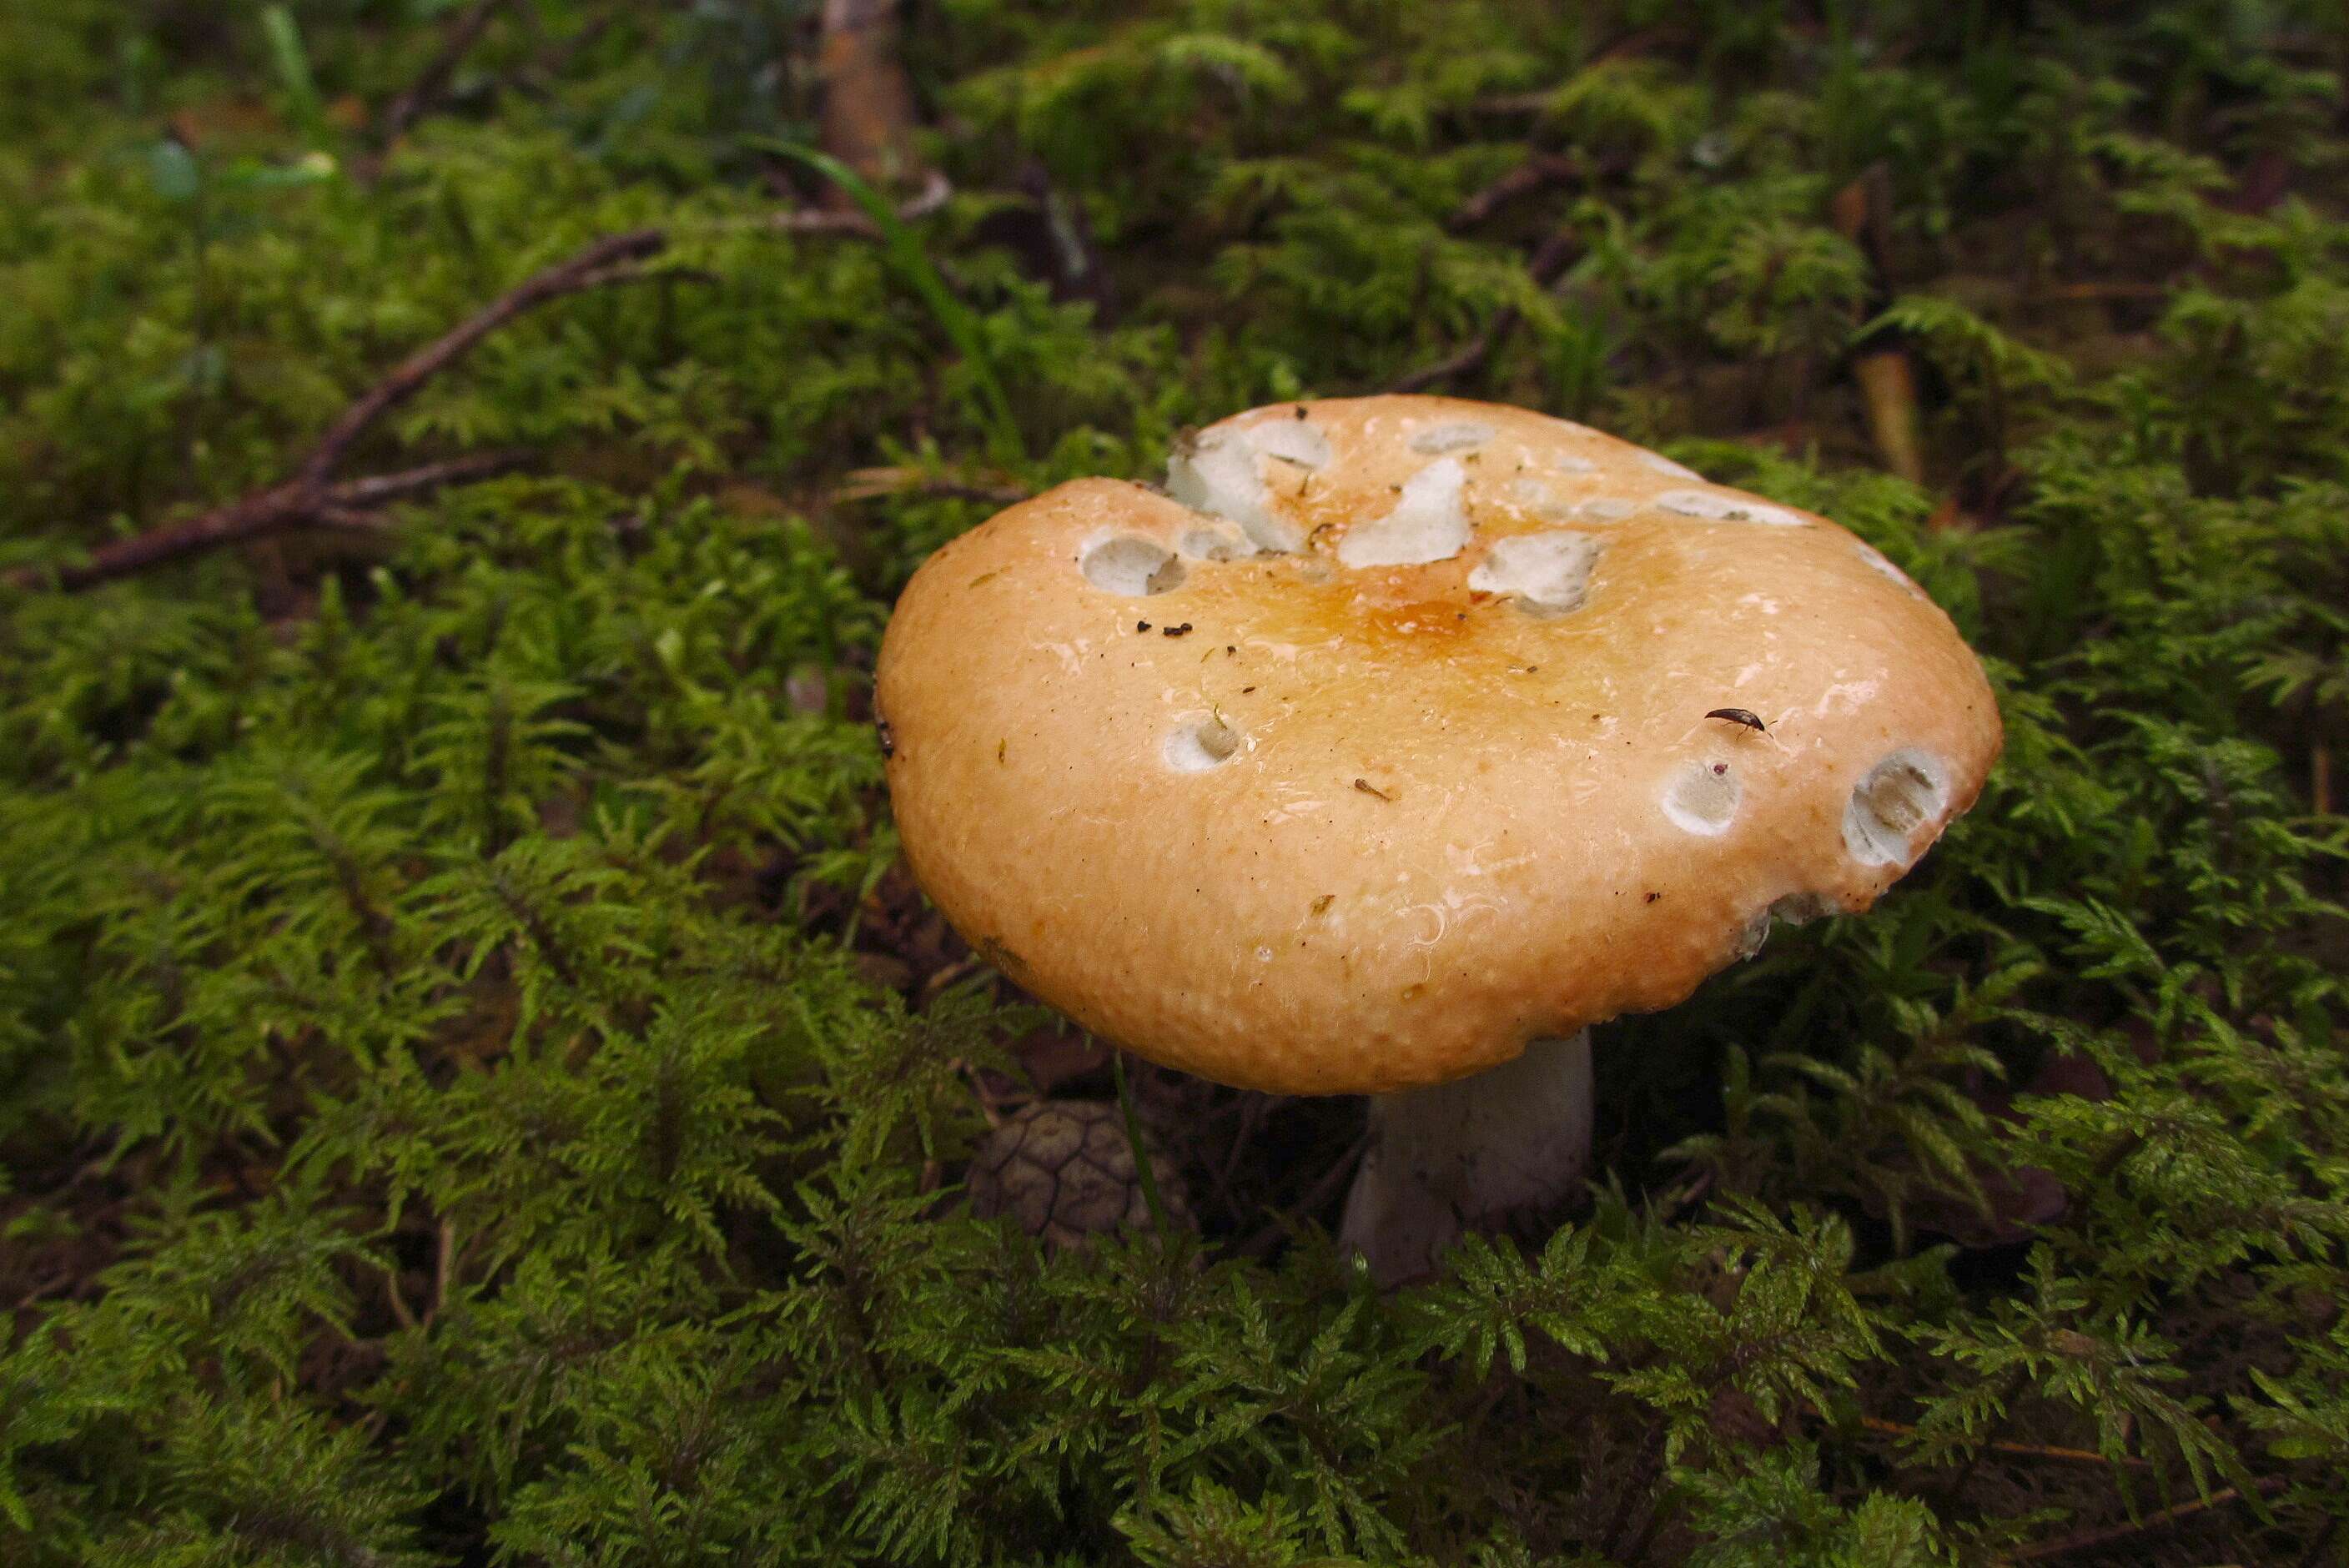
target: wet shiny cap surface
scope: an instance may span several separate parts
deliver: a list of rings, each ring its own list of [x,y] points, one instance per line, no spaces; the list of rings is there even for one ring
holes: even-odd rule
[[[1729,489],[1596,430],[1518,409],[1429,397],[1273,405],[1202,430],[1175,454],[1165,488],[1081,480],[1010,509],[936,552],[907,586],[884,642],[876,698],[892,739],[889,780],[908,862],[957,930],[1017,982],[1095,1031],[1152,1058],[1227,1083],[1298,1092],[1375,1092],[1452,1079],[1518,1055],[1527,1039],[1680,1001],[1709,973],[1756,949],[1773,919],[1867,908],[1971,803],[2001,745],[1999,717],[1979,664],[1938,607],[1881,555],[1826,520]]]

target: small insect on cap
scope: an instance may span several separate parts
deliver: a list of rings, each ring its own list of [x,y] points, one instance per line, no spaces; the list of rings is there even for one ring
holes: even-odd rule
[[[1973,800],[2001,746],[2001,724],[1981,666],[1940,610],[1884,557],[1828,521],[1733,490],[1601,432],[1517,408],[1401,395],[1261,407],[1202,430],[1174,457],[1166,492],[1117,480],[1075,480],[1007,511],[934,554],[897,604],[879,660],[877,701],[895,741],[887,776],[910,867],[957,929],[1013,979],[1091,1029],[1154,1060],[1229,1084],[1292,1092],[1384,1092],[1459,1078],[1518,1056],[1528,1039],[1677,1003],[1712,972],[1754,950],[1772,919],[1868,908]]]

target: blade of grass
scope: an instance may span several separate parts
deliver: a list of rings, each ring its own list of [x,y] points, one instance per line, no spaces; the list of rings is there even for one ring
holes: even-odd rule
[[[1170,1223],[1157,1186],[1154,1164],[1144,1140],[1129,1085],[1123,1049],[1112,1046],[1111,1052],[1113,1080],[1125,1131],[1143,1195],[1158,1241],[1163,1246],[1171,1236]]]
[[[988,355],[978,316],[948,288],[922,242],[881,193],[843,162],[813,148],[772,139],[754,138],[750,140],[760,149],[801,163],[836,183],[848,193],[881,233],[885,257],[924,304],[968,365],[981,394],[980,423],[988,429],[993,457],[1003,462],[1024,454],[1011,404]]]
[[[305,139],[316,148],[328,139],[324,104],[297,22],[287,6],[274,4],[262,13],[261,23],[275,73],[292,103],[295,118]]]

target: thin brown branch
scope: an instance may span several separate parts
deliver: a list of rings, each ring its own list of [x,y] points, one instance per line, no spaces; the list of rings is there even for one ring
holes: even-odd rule
[[[1472,336],[1454,354],[1405,374],[1392,383],[1388,390],[1398,393],[1418,392],[1450,383],[1481,367],[1496,349],[1513,334],[1521,317],[1516,306],[1502,306],[1480,331]]]
[[[2110,1456],[2093,1450],[1994,1439],[1984,1446],[1988,1449],[2008,1455],[2097,1466],[2147,1470],[2152,1468],[2147,1460],[2133,1456]],[[1860,1424],[1865,1430],[1880,1435],[1906,1438],[1915,1434],[1915,1427],[1875,1417],[1864,1417]]]
[[[456,1248],[454,1221],[444,1218],[438,1228],[432,1298],[422,1316],[428,1326],[446,1305],[449,1298]]]
[[[1515,332],[1522,318],[1515,305],[1504,305],[1454,355],[1400,376],[1388,388],[1393,392],[1414,392],[1450,383],[1482,367]],[[1570,226],[1558,230],[1544,242],[1526,265],[1537,284],[1547,288],[1566,269],[1580,250],[1578,232]]]
[[[630,8],[626,0],[613,0],[568,36],[539,50],[535,57],[514,73],[513,88],[526,98],[542,101],[581,58],[596,46],[619,21],[623,11]],[[520,14],[525,25],[530,26],[534,45],[541,36],[529,9]]]
[[[388,1266],[383,1273],[386,1296],[392,1314],[400,1327],[412,1332],[419,1326],[418,1319],[405,1298],[398,1283],[398,1269]]]
[[[313,525],[322,528],[349,532],[374,532],[381,528],[385,521],[381,513],[354,508],[343,507],[322,501],[300,521],[297,525]]]
[[[1616,1551],[1640,1502],[1650,1500],[1663,1473],[1669,1432],[1666,1425],[1660,1422],[1647,1434],[1635,1458],[1630,1476],[1624,1484],[1601,1538],[1600,1554],[1615,1561]]]
[[[2021,296],[2023,304],[2168,300],[2175,291],[2168,284],[2121,281],[2093,281],[2047,285],[2029,291]]]
[[[773,231],[806,236],[835,235],[876,240],[881,237],[878,226],[862,211],[808,208],[776,213],[766,219],[766,225]],[[953,196],[953,184],[941,173],[934,171],[926,176],[921,191],[897,206],[896,214],[902,222],[912,222],[940,211]]]
[[[15,1301],[14,1310],[19,1312],[74,1284],[77,1278],[77,1272],[70,1268],[56,1272],[36,1283]]]
[[[449,486],[474,483],[515,470],[531,460],[527,452],[510,450],[474,455],[336,485],[326,494],[325,503],[351,510],[364,510]]]
[[[880,238],[878,227],[862,211],[852,210],[836,211],[820,208],[809,208],[777,213],[768,220],[768,226],[777,232],[804,236],[837,236],[873,240]]]
[[[1279,1212],[1234,1249],[1234,1256],[1258,1258],[1265,1256],[1284,1238],[1294,1233],[1299,1224],[1333,1198],[1367,1153],[1371,1140],[1367,1133],[1356,1140],[1337,1161],[1320,1175],[1302,1197]]]
[[[1009,477],[987,473],[962,476],[929,474],[909,467],[877,467],[851,470],[830,494],[833,502],[850,502],[905,495],[977,500],[1005,507],[1028,499],[1031,492],[1011,481]]]
[[[1242,1158],[1274,1109],[1291,1102],[1292,1097],[1250,1091],[1240,1102],[1239,1122],[1231,1144],[1215,1174],[1218,1191],[1226,1191],[1239,1169]]]
[[[1584,173],[1584,165],[1578,158],[1557,154],[1536,152],[1462,201],[1445,220],[1444,226],[1448,232],[1459,232],[1481,224],[1503,208],[1539,191],[1574,180]]]
[[[566,260],[534,274],[427,346],[415,352],[355,400],[321,437],[290,479],[180,522],[102,546],[86,562],[52,569],[21,568],[5,579],[10,586],[30,590],[47,583],[72,592],[138,573],[153,567],[307,526],[351,529],[374,526],[371,509],[443,487],[477,481],[513,469],[525,459],[514,452],[485,454],[336,485],[331,476],[361,438],[499,329],[554,298],[655,277],[644,266],[669,245],[667,230],[647,228],[604,237]],[[952,193],[943,177],[933,177],[903,211],[911,218],[934,210]],[[794,221],[814,217],[834,225],[842,215],[794,213],[777,221],[777,228],[818,228]],[[860,229],[839,224],[836,232],[873,232],[859,214]]]
[[[1716,1179],[1713,1170],[1707,1168],[1696,1171],[1692,1176],[1666,1191],[1653,1203],[1653,1222],[1660,1225],[1670,1223],[1696,1209],[1710,1193]]]
[[[99,548],[87,562],[57,568],[50,574],[35,568],[19,569],[8,579],[13,586],[34,589],[48,576],[60,590],[76,591],[130,575],[165,562],[274,534],[297,526],[316,504],[294,484],[262,490],[181,523],[143,532]]]
[[[496,330],[543,304],[568,294],[645,277],[642,264],[667,248],[666,232],[647,229],[606,237],[564,262],[538,273],[396,367],[349,406],[323,436],[290,479],[190,519],[100,547],[83,563],[53,569],[22,568],[7,577],[9,585],[30,590],[48,582],[66,591],[79,590],[218,549],[250,542],[305,526],[363,527],[371,525],[368,510],[448,485],[471,482],[513,468],[521,459],[513,452],[484,454],[338,485],[331,474],[362,435]]]
[[[392,103],[384,114],[378,136],[378,145],[388,148],[440,104],[464,57],[475,46],[497,15],[511,5],[512,0],[478,0],[449,25],[440,48],[415,80]]]
[[[622,263],[639,263],[658,254],[669,242],[664,230],[644,229],[605,237],[568,260],[534,275],[440,338],[410,356],[352,405],[326,433],[298,472],[297,481],[318,486],[352,445],[379,419],[414,397],[431,378],[459,361],[488,336],[519,316],[555,298],[637,275],[633,270],[613,271]]]
[[[2170,1526],[2213,1509],[2243,1500],[2243,1491],[2230,1487],[2195,1501],[2163,1509],[2134,1521],[2079,1532],[2021,1548],[2003,1560],[2008,1564],[2044,1561],[2076,1553],[2105,1548]],[[2291,1482],[2284,1477],[2273,1476],[2261,1479],[2251,1489],[2253,1495],[2266,1497],[2285,1490]]]

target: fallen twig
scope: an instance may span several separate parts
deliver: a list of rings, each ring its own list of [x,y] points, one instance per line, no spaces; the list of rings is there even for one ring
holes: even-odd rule
[[[1641,1501],[1651,1500],[1665,1470],[1669,1429],[1661,1422],[1651,1429],[1635,1457],[1630,1477],[1622,1489],[1601,1537],[1600,1554],[1610,1561],[1617,1560],[1618,1545]],[[1650,1537],[1661,1509],[1651,1507],[1649,1518],[1650,1529],[1641,1531],[1642,1539]]]
[[[400,1328],[412,1332],[419,1328],[419,1321],[407,1302],[399,1286],[398,1268],[387,1266],[383,1271],[386,1296],[393,1316]]]
[[[832,154],[789,142],[767,140],[767,149],[810,168],[845,191],[878,231],[883,254],[907,287],[920,297],[936,323],[961,353],[977,387],[976,410],[989,428],[989,446],[996,459],[1006,462],[1022,452],[1024,446],[1017,417],[991,359],[977,314],[950,289],[925,246],[873,183]]]
[[[1584,172],[1584,164],[1577,158],[1537,151],[1485,186],[1468,197],[1445,219],[1444,228],[1456,233],[1480,224],[1503,207],[1543,189],[1572,180]]]
[[[2169,299],[2175,289],[2168,284],[2120,281],[2094,281],[2051,284],[2032,290],[2021,296],[2024,304],[2120,301],[2155,301]]]
[[[2150,1462],[2136,1456],[2109,1456],[2097,1451],[1995,1439],[1982,1446],[1990,1450],[2013,1456],[2100,1466],[2150,1470]],[[1860,1423],[1864,1430],[1881,1435],[1905,1438],[1915,1435],[1916,1428],[1877,1417],[1863,1417]]]
[[[357,401],[330,428],[300,471],[303,480],[320,481],[361,434],[381,417],[412,398],[436,375],[462,357],[487,336],[513,319],[556,297],[636,278],[640,263],[658,254],[669,243],[665,230],[643,229],[605,237],[566,261],[533,275],[437,341],[411,356]]]
[[[1699,1206],[1710,1192],[1714,1181],[1714,1172],[1709,1168],[1698,1171],[1686,1180],[1667,1190],[1654,1203],[1653,1219],[1658,1225],[1671,1223]]]
[[[354,402],[320,438],[290,479],[191,519],[100,547],[83,563],[51,569],[21,568],[6,579],[14,587],[36,588],[47,582],[65,591],[79,590],[211,551],[309,526],[367,527],[373,509],[451,484],[471,482],[514,468],[523,459],[510,451],[454,459],[368,479],[336,483],[331,475],[357,440],[386,415],[409,401],[433,377],[457,362],[498,328],[554,298],[646,276],[641,265],[667,247],[665,231],[647,229],[605,237],[571,258],[528,279],[435,342],[412,355]]]
[[[530,64],[515,74],[515,88],[528,98],[543,98],[580,58],[600,43],[619,20],[624,6],[620,0],[615,0],[587,20],[576,32],[541,52]],[[523,14],[526,22],[532,15],[526,10]]]
[[[448,1303],[456,1245],[454,1222],[444,1217],[438,1228],[432,1299],[421,1319],[428,1326]]]
[[[68,1268],[54,1273],[35,1284],[16,1299],[12,1309],[18,1313],[76,1283],[77,1274],[72,1268]]]
[[[369,513],[392,501],[511,471],[527,459],[522,453],[502,452],[458,459],[372,478],[336,483],[332,474],[361,437],[503,325],[558,297],[652,277],[644,266],[670,244],[667,230],[647,228],[605,237],[565,261],[533,275],[398,365],[351,404],[318,440],[290,479],[187,520],[101,546],[83,563],[53,568],[20,568],[1,580],[13,588],[81,590],[178,560],[307,527],[367,528],[378,521]],[[796,211],[767,220],[778,231],[812,234],[833,233],[876,241],[885,238],[874,219],[863,212]],[[951,197],[952,186],[934,173],[920,192],[896,209],[901,221],[933,212]],[[999,500],[993,491],[981,491],[974,499]]]
[[[883,238],[879,226],[862,211],[817,208],[779,212],[765,221],[774,231],[806,236],[837,235],[878,241]],[[912,222],[941,210],[953,196],[953,186],[943,174],[933,171],[926,178],[922,190],[895,208],[900,222]]]
[[[1009,506],[1030,498],[1030,492],[1010,481],[1008,477],[937,475],[905,467],[876,467],[852,470],[843,476],[844,481],[830,493],[833,502],[853,502],[891,496],[916,495],[924,497],[976,500],[999,506]]]
[[[1394,392],[1413,392],[1448,383],[1482,366],[1516,330],[1522,315],[1514,305],[1503,305],[1454,355],[1397,377],[1388,389]],[[1570,225],[1555,232],[1536,252],[1526,266],[1537,283],[1545,287],[1555,282],[1580,250],[1579,232]]]
[[[1285,1237],[1293,1233],[1298,1224],[1333,1198],[1367,1153],[1371,1140],[1366,1131],[1319,1177],[1301,1198],[1282,1211],[1234,1249],[1234,1256],[1257,1258],[1266,1254]]]
[[[410,86],[398,96],[385,112],[378,134],[378,145],[388,150],[417,122],[431,111],[442,98],[460,64],[487,30],[499,13],[510,6],[512,0],[478,0],[450,24],[440,50]]]
[[[2243,1499],[2243,1490],[2230,1487],[2195,1501],[2160,1510],[2132,1522],[2080,1532],[2021,1548],[2002,1560],[2009,1563],[2044,1561],[2075,1553],[2107,1547],[2147,1532],[2170,1526],[2193,1516]],[[2265,1477],[2254,1484],[2251,1494],[2266,1498],[2286,1489],[2291,1482],[2284,1477]]]
[[[343,510],[363,511],[437,489],[476,482],[514,470],[528,460],[528,454],[517,451],[501,451],[457,459],[336,485],[327,492],[327,504]]]
[[[1216,1173],[1216,1184],[1219,1191],[1227,1190],[1249,1145],[1273,1109],[1289,1103],[1292,1097],[1264,1093],[1251,1093],[1242,1101],[1238,1124],[1231,1145]]]

